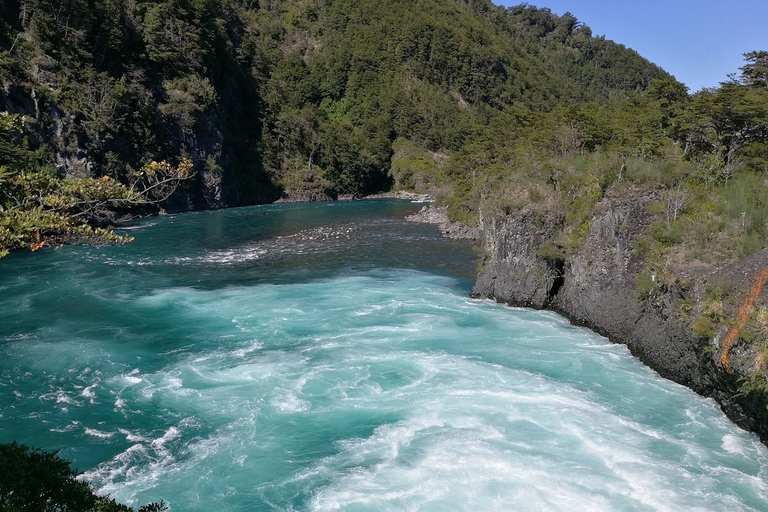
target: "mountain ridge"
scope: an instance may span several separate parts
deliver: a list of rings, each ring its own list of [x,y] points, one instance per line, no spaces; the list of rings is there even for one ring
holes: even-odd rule
[[[425,0],[420,2],[283,1],[266,4],[243,1],[178,0],[142,2],[68,0],[59,6],[45,0],[10,0],[1,12],[0,109],[33,117],[31,145],[43,147],[60,176],[110,175],[117,179],[151,161],[191,158],[198,173],[194,189],[166,206],[171,209],[207,208],[263,202],[310,187],[328,193],[371,193],[388,187],[392,143],[401,136],[430,151],[458,150],[471,130],[510,108],[546,110],[559,103],[607,98],[609,91],[635,89],[667,75],[626,49],[595,37],[577,20],[527,6],[505,9],[484,1]],[[587,78],[611,70],[614,82]],[[631,79],[615,66],[636,69]],[[583,87],[579,80],[601,85],[593,90]]]

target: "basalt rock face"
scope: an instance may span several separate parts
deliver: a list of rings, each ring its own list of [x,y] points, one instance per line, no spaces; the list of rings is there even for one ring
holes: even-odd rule
[[[161,206],[167,211],[178,211],[223,208],[245,204],[271,202],[278,197],[277,192],[266,177],[244,139],[254,134],[231,134],[237,128],[232,126],[231,114],[221,109],[198,113],[193,122],[178,119],[179,115],[164,115],[158,106],[146,143],[136,147],[136,134],[120,131],[107,137],[97,130],[91,129],[81,113],[68,111],[49,96],[53,93],[42,94],[31,88],[5,84],[0,90],[0,110],[23,115],[30,119],[26,130],[32,147],[46,146],[51,162],[60,176],[68,178],[95,177],[107,174],[125,182],[129,171],[137,169],[142,163],[138,157],[141,151],[154,152],[154,158],[174,160],[175,155],[187,155],[193,163],[194,177]]]
[[[481,229],[486,250],[490,257],[479,275],[472,294],[477,297],[489,297],[513,305],[537,308],[543,308],[547,306],[558,277],[557,268],[547,259],[536,254],[540,247],[552,237],[555,226],[550,224],[537,226],[530,211],[519,216],[493,220],[481,223]]]
[[[616,342],[627,345],[632,354],[664,377],[689,387],[698,393],[717,400],[726,414],[741,427],[756,432],[764,442],[768,439],[768,414],[764,397],[739,392],[742,377],[751,369],[755,355],[741,339],[731,350],[731,369],[725,369],[719,362],[719,340],[725,333],[721,332],[711,339],[703,339],[694,333],[681,311],[681,302],[697,303],[707,282],[727,282],[743,294],[756,270],[768,266],[768,249],[723,269],[691,270],[671,285],[659,285],[643,296],[636,283],[646,264],[634,248],[637,238],[654,219],[647,212],[646,205],[656,198],[651,194],[638,194],[631,197],[603,199],[595,208],[585,240],[580,249],[561,258],[549,256],[543,248],[552,243],[557,232],[556,223],[544,221],[529,212],[484,221],[482,225],[483,241],[487,256],[472,293],[474,297],[489,298],[515,306],[552,309],[566,316],[574,323],[588,327]]]

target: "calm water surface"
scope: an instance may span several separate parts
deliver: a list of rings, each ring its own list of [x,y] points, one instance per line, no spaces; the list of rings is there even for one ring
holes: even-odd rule
[[[176,511],[344,510],[349,511],[511,511],[690,511],[768,511],[768,450],[755,438],[732,425],[713,402],[664,380],[634,360],[625,349],[553,315],[467,299],[474,272],[470,245],[442,240],[434,227],[406,223],[401,218],[422,206],[403,201],[362,201],[349,203],[277,205],[177,215],[146,220],[130,229],[136,242],[117,248],[75,248],[11,255],[0,262],[0,442],[18,441],[62,452],[99,491],[134,505],[162,498]]]

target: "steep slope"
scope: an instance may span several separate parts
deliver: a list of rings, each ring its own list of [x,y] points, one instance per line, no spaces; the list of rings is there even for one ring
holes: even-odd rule
[[[641,89],[665,73],[619,45],[592,37],[589,29],[572,19],[527,6],[506,10],[487,1],[434,0],[406,1],[290,0],[267,2],[236,0],[174,0],[129,2],[124,0],[6,0],[0,10],[0,109],[29,116],[30,145],[42,148],[61,176],[108,175],[120,179],[150,161],[192,159],[197,181],[165,206],[174,209],[205,208],[275,200],[282,194],[307,199],[335,197],[338,193],[361,194],[390,187],[392,158],[406,141],[421,155],[447,155],[462,148],[470,135],[493,120],[547,111],[579,100],[605,101],[612,91]],[[440,173],[425,180],[436,186],[444,182]]]
[[[768,269],[768,99],[768,51],[747,52],[741,76],[692,96],[672,80],[656,81],[646,90],[606,104],[584,104],[556,111],[518,136],[517,142],[486,135],[473,152],[456,154],[453,161],[460,162],[466,186],[451,198],[468,220],[479,219],[487,255],[473,293],[512,304],[558,310],[573,320],[628,345],[634,354],[663,375],[717,400],[734,421],[768,439],[768,297],[765,286]]]
[[[594,209],[583,245],[579,249],[559,260],[542,255],[540,248],[557,235],[553,225],[535,223],[530,212],[490,220],[484,223],[485,243],[489,256],[473,290],[473,296],[491,298],[514,305],[553,309],[560,312],[577,324],[587,326],[613,340],[627,345],[635,356],[665,377],[687,386],[702,395],[715,398],[729,417],[740,426],[758,433],[764,442],[768,439],[768,413],[765,395],[745,390],[744,381],[755,377],[755,359],[762,358],[760,344],[752,343],[748,333],[755,337],[755,325],[746,326],[748,317],[754,317],[754,310],[745,314],[738,340],[726,351],[722,342],[729,331],[728,322],[716,327],[714,332],[702,332],[692,320],[697,313],[713,306],[710,290],[715,286],[727,291],[731,300],[718,299],[717,306],[725,317],[736,319],[738,305],[742,305],[754,280],[768,265],[768,250],[764,250],[720,269],[691,265],[682,268],[673,283],[661,283],[662,276],[655,276],[660,284],[645,295],[639,284],[647,263],[635,250],[636,244],[653,220],[646,207],[656,199],[652,192],[628,196],[615,196],[609,193]],[[768,294],[762,288],[755,290],[749,308],[756,300],[765,305]]]
[[[258,192],[253,182],[264,182],[259,160],[250,157],[260,135],[257,87],[249,69],[238,62],[238,56],[230,41],[242,27],[230,6],[216,2],[162,2],[9,0],[3,4],[4,51],[0,57],[0,108],[31,117],[31,145],[43,145],[51,163],[62,176],[108,175],[124,180],[126,175],[151,160],[179,160],[186,155],[193,160],[197,174],[196,185],[169,205],[174,208],[215,207],[239,203],[240,188],[256,195],[253,199],[267,200],[275,196],[268,189]]]

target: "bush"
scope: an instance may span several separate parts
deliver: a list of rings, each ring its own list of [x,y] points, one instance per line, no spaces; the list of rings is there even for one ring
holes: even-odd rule
[[[47,452],[14,442],[9,444],[0,444],[0,512],[15,512],[19,511],[40,512],[132,512],[133,508],[117,503],[108,497],[96,496],[88,483],[78,480],[76,472],[71,468],[69,462],[59,457],[56,452]],[[140,508],[138,512],[156,512],[168,510],[163,501],[148,504]]]

